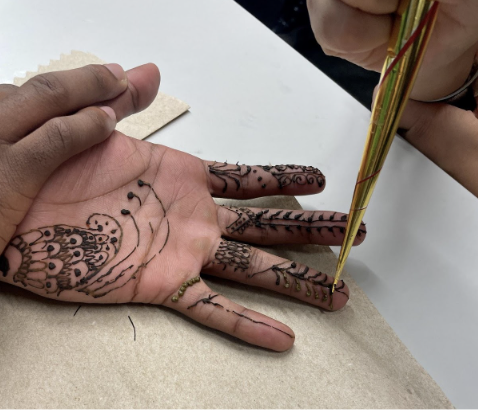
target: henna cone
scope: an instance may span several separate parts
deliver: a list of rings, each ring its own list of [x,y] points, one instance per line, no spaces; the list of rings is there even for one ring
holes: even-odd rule
[[[399,7],[380,81],[379,88],[373,107],[371,120],[348,219],[344,241],[339,256],[334,282],[333,291],[339,279],[370,200],[384,162],[398,127],[404,109],[412,89],[424,55],[437,16],[438,2],[427,0],[402,0]]]

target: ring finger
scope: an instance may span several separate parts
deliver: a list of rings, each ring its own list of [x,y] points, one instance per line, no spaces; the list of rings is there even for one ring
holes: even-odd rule
[[[339,281],[336,290],[332,295],[333,278],[308,266],[273,255],[253,247],[247,244],[220,239],[210,263],[203,268],[202,272],[248,284],[264,288],[288,295],[326,310],[337,310],[341,308],[347,303],[349,296],[349,289],[343,281]]]

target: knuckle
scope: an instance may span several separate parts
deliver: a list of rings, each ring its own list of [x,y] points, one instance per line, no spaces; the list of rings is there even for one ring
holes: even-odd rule
[[[111,76],[107,68],[101,65],[95,64],[91,64],[84,67],[84,71],[85,70],[90,74],[91,80],[95,87],[96,88],[101,91],[108,91],[111,87]]]
[[[107,125],[106,114],[102,112],[100,108],[88,108],[85,112],[87,119],[89,127],[87,128],[92,128],[92,130],[99,132],[103,131],[107,129]]]
[[[52,150],[56,151],[60,150],[64,152],[67,152],[71,150],[74,139],[73,136],[73,131],[69,122],[63,118],[59,118],[57,117],[47,122],[46,127],[46,135],[48,147]]]
[[[69,97],[67,89],[58,76],[54,73],[47,73],[45,74],[41,74],[34,77],[25,84],[29,88],[33,90],[36,94],[42,98],[47,98],[49,103],[57,106],[62,107],[68,103]]]
[[[140,106],[140,102],[139,93],[135,86],[131,83],[128,83],[128,88],[131,98],[131,102],[135,113],[140,111],[141,107]]]
[[[234,311],[236,315],[237,316],[232,329],[232,334],[234,335],[238,335],[240,331],[240,328],[244,321],[245,320],[243,316],[248,316],[249,309],[248,309],[244,307],[239,311]]]

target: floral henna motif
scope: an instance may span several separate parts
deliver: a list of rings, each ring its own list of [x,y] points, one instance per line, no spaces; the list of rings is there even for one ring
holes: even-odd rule
[[[13,282],[22,284],[23,286],[45,291],[46,295],[53,294],[59,295],[66,290],[74,290],[98,298],[122,287],[132,279],[137,279],[142,269],[150,263],[154,257],[163,250],[169,240],[169,223],[166,217],[167,232],[160,250],[152,255],[148,261],[136,266],[127,262],[140,246],[141,233],[136,220],[128,209],[120,209],[121,216],[131,218],[137,237],[136,244],[132,250],[118,262],[113,264],[122,247],[124,234],[124,230],[119,220],[109,215],[96,213],[90,216],[83,227],[60,224],[38,228],[19,235],[12,239],[4,254],[0,256],[0,269],[4,278],[11,272]],[[7,256],[10,251],[20,253],[21,261],[14,271]],[[151,185],[139,180],[138,187],[148,186],[153,192],[166,216],[165,209]],[[135,198],[142,204],[140,198],[130,191],[127,195],[128,200]],[[153,228],[149,223],[151,239],[153,235]]]
[[[274,230],[283,229],[292,233],[295,231],[304,231],[310,233],[315,230],[322,235],[323,230],[332,233],[335,237],[335,231],[338,230],[342,235],[345,231],[345,227],[343,224],[347,219],[347,214],[336,219],[336,213],[331,214],[329,217],[325,217],[325,213],[312,212],[312,214],[308,213],[306,218],[306,212],[296,211],[272,211],[266,209],[256,212],[244,207],[238,208],[222,206],[226,209],[237,214],[237,219],[226,227],[228,234],[243,234],[246,229],[251,228],[260,228],[258,229],[270,228]],[[362,223],[360,228],[357,234],[359,237],[366,232],[365,224]],[[337,223],[343,223],[340,225],[333,225]]]
[[[232,310],[226,308],[222,305],[218,303],[213,301],[213,299],[220,295],[217,294],[215,295],[210,295],[206,298],[200,299],[193,304],[187,307],[188,310],[195,307],[200,303],[213,305],[214,306],[225,310],[226,312],[234,314],[251,322],[257,324],[263,325],[278,331],[290,337],[290,338],[294,338],[294,336],[278,328],[266,323],[261,321],[257,321],[245,315]]]
[[[228,266],[233,268],[234,272],[238,270],[243,272],[247,270],[249,266],[251,254],[251,247],[246,244],[232,241],[222,240],[215,254],[215,259],[213,262],[214,264],[223,265],[223,270],[225,270]]]
[[[215,162],[213,165],[209,165],[209,172],[214,175],[222,181],[224,185],[222,191],[224,194],[228,188],[228,182],[234,182],[237,191],[241,186],[241,179],[246,176],[253,176],[261,186],[262,188],[266,188],[266,184],[263,180],[264,174],[260,175],[257,170],[260,170],[271,175],[277,180],[279,190],[292,184],[303,185],[311,185],[317,183],[318,187],[323,187],[325,183],[325,176],[316,168],[309,166],[301,166],[292,164],[271,166],[255,166],[239,165],[239,162],[234,165],[226,163],[219,163]]]

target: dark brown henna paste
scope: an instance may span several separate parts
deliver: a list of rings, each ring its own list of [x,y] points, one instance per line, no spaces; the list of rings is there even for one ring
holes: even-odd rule
[[[178,291],[178,294],[173,296],[171,299],[174,302],[178,302],[179,300],[184,294],[187,288],[199,282],[200,282],[200,276],[197,276],[184,282],[181,286]]]
[[[248,275],[248,278],[252,278],[257,275],[263,274],[269,272],[273,272],[276,276],[275,284],[279,286],[283,278],[285,288],[289,288],[291,285],[291,279],[294,279],[295,290],[299,293],[302,289],[301,283],[305,284],[307,297],[311,296],[313,290],[315,299],[321,299],[323,303],[330,299],[329,309],[333,309],[333,293],[332,291],[333,283],[326,283],[328,278],[326,274],[321,272],[318,272],[314,274],[310,272],[310,268],[304,265],[298,266],[297,262],[283,262],[283,263],[275,265],[263,270]],[[345,286],[345,282],[341,281],[341,285],[336,288],[335,291],[343,294],[348,297],[342,290]]]
[[[227,309],[222,305],[216,302],[211,301],[216,297],[220,295],[217,294],[215,295],[210,295],[206,298],[203,298],[199,300],[192,305],[188,306],[187,309],[189,309],[197,306],[199,303],[208,304],[224,309],[226,312],[234,314],[240,317],[250,321],[255,324],[258,324],[266,326],[278,331],[290,337],[290,338],[294,338],[294,336],[282,330],[267,323],[261,321],[257,321],[245,315],[232,310]]]
[[[236,190],[239,190],[241,186],[241,179],[252,172],[257,173],[257,169],[251,169],[257,167],[270,174],[277,180],[279,189],[293,184],[302,185],[311,185],[317,183],[318,187],[323,187],[325,183],[325,176],[316,168],[309,166],[302,166],[289,164],[285,165],[267,166],[257,166],[253,167],[239,164],[231,165],[227,163],[215,163],[209,166],[209,172],[223,181],[224,185],[222,192],[225,193],[228,187],[228,181],[233,181],[236,186]],[[267,188],[266,184],[262,182],[264,177],[260,176],[256,178],[262,188]]]
[[[309,166],[301,166],[290,164],[285,165],[267,166],[258,166],[265,171],[270,173],[277,179],[280,189],[292,184],[303,185],[311,185],[317,183],[318,187],[323,187],[325,183],[325,176],[316,168]]]
[[[141,187],[145,186],[149,187],[157,200],[161,206],[164,214],[165,217],[166,215],[166,210],[162,202],[153,188],[150,183],[147,183],[141,180],[138,180],[138,186]]]
[[[130,191],[129,193],[128,191],[127,198],[131,200],[131,199],[136,198],[138,199],[140,206],[142,206],[142,202],[141,199],[137,195]]]
[[[117,263],[112,264],[122,245],[123,239],[123,229],[117,219],[105,214],[93,214],[87,219],[85,228],[76,226],[56,225],[38,228],[17,236],[11,241],[7,249],[14,248],[21,256],[21,260],[16,271],[11,271],[13,282],[20,283],[25,287],[32,287],[38,290],[43,290],[47,295],[52,294],[59,296],[62,291],[71,290],[82,292],[95,298],[104,296],[110,292],[120,288],[133,279],[137,279],[143,268],[151,262],[157,253],[136,267],[132,264],[125,267],[120,265],[127,261],[135,252],[140,244],[140,231],[135,219],[129,210],[123,208],[120,215],[132,217],[138,239],[136,247]],[[0,258],[0,268],[2,276],[6,277],[11,269],[7,256],[3,255]],[[150,184],[138,180],[138,185],[150,187],[158,201],[165,216],[165,208]],[[170,233],[169,222],[166,218],[167,226],[167,232],[166,237],[158,253],[162,251],[168,242]],[[131,192],[126,196],[130,199],[136,197]],[[153,231],[150,223],[151,235]]]
[[[237,219],[226,227],[228,234],[243,234],[246,229],[251,228],[263,229],[268,228],[275,230],[284,229],[289,232],[301,231],[303,230],[310,233],[315,230],[322,235],[322,230],[325,229],[334,234],[336,230],[340,231],[342,234],[346,231],[343,225],[331,225],[331,223],[342,223],[346,221],[347,215],[343,215],[340,219],[335,219],[336,212],[326,219],[324,219],[325,212],[318,214],[316,218],[314,211],[311,216],[306,218],[303,211],[286,211],[280,210],[273,213],[266,209],[256,212],[244,207],[238,208],[222,206],[237,215]],[[366,233],[366,228],[363,222],[357,234],[359,236]]]
[[[63,290],[77,289],[87,286],[115,257],[121,246],[123,235],[122,229],[118,221],[112,217],[104,214],[92,214],[86,222],[86,228],[63,225],[57,225],[35,229],[17,236],[11,241],[10,246],[17,249],[23,258],[18,269],[13,275],[13,282],[20,283],[25,287],[31,286],[37,289],[44,289],[47,294],[55,293],[59,295]]]
[[[235,271],[239,270],[243,272],[247,270],[249,266],[251,254],[251,248],[249,245],[232,241],[222,240],[215,254],[215,259],[212,263],[223,265],[223,271],[229,266]]]
[[[244,165],[240,166],[237,162],[235,165],[229,165],[227,162],[223,163],[216,163],[216,161],[213,165],[209,165],[209,172],[217,177],[223,181],[224,185],[222,192],[225,193],[228,187],[228,180],[232,180],[236,185],[236,190],[239,190],[241,183],[241,178],[247,175],[251,172],[251,167]]]

